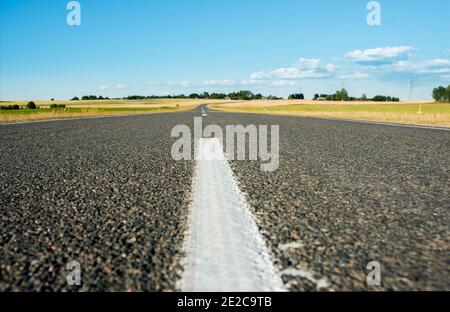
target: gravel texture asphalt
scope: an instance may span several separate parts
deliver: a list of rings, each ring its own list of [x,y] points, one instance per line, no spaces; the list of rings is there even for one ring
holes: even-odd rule
[[[172,125],[189,122],[191,113],[171,114],[59,121],[0,126],[1,143],[0,148],[1,169],[0,174],[0,291],[46,291],[50,290],[113,291],[143,290],[154,291],[173,290],[180,274],[179,253],[183,240],[190,198],[193,164],[189,162],[175,162],[170,156],[171,140],[170,134]],[[71,260],[80,262],[82,273],[82,288],[68,287],[65,278],[67,274],[66,265]]]
[[[208,122],[222,125],[231,124],[280,125],[280,165],[277,171],[270,173],[262,172],[258,161],[233,161],[232,166],[242,191],[246,193],[248,200],[259,223],[260,230],[265,237],[288,288],[294,291],[317,290],[321,289],[342,291],[359,290],[450,290],[449,216],[450,212],[450,131],[421,129],[328,120],[247,114],[233,114],[209,111]],[[381,286],[366,286],[367,264],[371,261],[378,261],[381,266]]]
[[[209,110],[203,124],[257,124],[280,124],[280,165],[277,171],[270,173],[261,172],[259,161],[231,161],[234,173],[256,217],[258,225],[289,290],[449,290],[450,131],[418,129],[304,118],[216,112]],[[175,290],[180,274],[180,261],[191,193],[193,162],[172,160],[170,153],[173,140],[169,135],[174,124],[192,124],[197,111],[190,112],[110,118],[58,121],[0,126],[0,213],[0,291],[32,291],[55,290],[107,291],[140,290],[154,291]],[[72,260],[78,261],[82,269],[82,288],[66,287],[66,264]],[[381,263],[382,287],[366,287],[367,263],[374,260]]]

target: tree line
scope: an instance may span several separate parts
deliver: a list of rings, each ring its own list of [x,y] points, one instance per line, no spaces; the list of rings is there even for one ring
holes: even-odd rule
[[[401,100],[398,98],[389,96],[379,95],[372,97],[374,98],[368,98],[364,93],[361,98],[353,97],[349,96],[347,89],[342,89],[337,91],[333,94],[315,94],[312,100],[319,101],[365,101],[388,102],[398,102]],[[302,100],[306,98],[302,92],[297,94],[293,94],[289,95],[288,100]]]
[[[440,86],[436,88],[433,89],[432,95],[434,100],[438,102],[450,102],[450,85],[446,87]]]
[[[162,96],[150,95],[151,96],[133,95],[129,96],[120,98],[113,98],[116,100],[136,100],[168,98],[179,99],[213,99],[246,100],[260,100],[265,99],[270,100],[283,99],[278,97],[270,95],[266,96],[259,93],[255,94],[250,91],[244,90],[240,90],[242,91],[232,92],[227,94],[225,93],[211,93],[207,92],[199,93],[192,93],[188,95],[183,94],[175,95],[166,95]],[[108,100],[111,98],[102,96],[90,95],[81,96],[81,100]],[[75,101],[80,100],[80,97],[75,97],[70,100]]]
[[[368,98],[366,94],[364,94],[360,97],[356,97],[350,96],[347,90],[343,88],[343,89],[336,91],[336,93],[332,94],[315,94],[313,99],[315,100],[336,101],[364,101],[387,102],[399,102],[400,100],[399,98],[390,96],[381,95],[377,95],[372,98]]]
[[[192,93],[188,95],[183,94],[158,96],[154,95],[145,96],[139,95],[135,95],[119,98],[112,98],[115,100],[133,100],[156,99],[164,98],[181,99],[211,99],[244,100],[277,100],[282,98],[270,95],[266,96],[259,93],[255,95],[253,92],[245,90],[228,93],[205,92],[199,93]],[[361,97],[351,97],[345,88],[336,91],[334,94],[314,94],[313,100],[318,101],[363,101],[386,102],[398,102],[401,100],[396,97],[381,95],[377,95],[369,99],[364,93]],[[440,86],[433,89],[432,95],[434,100],[438,102],[450,102],[450,85],[447,87]],[[90,100],[108,100],[111,98],[95,95],[85,95],[80,98],[85,101]],[[288,100],[304,100],[305,98],[304,93],[295,93],[288,96]],[[81,100],[77,97],[75,97],[70,100],[75,101]]]

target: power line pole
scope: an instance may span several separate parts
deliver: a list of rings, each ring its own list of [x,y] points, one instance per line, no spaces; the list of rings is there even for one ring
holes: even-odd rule
[[[409,100],[410,102],[413,98],[414,81],[414,77],[411,77],[409,85],[408,101]]]

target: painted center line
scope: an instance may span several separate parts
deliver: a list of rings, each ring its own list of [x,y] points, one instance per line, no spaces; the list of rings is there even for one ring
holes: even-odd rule
[[[216,291],[221,292],[230,291],[286,291],[278,271],[274,266],[263,238],[260,233],[246,201],[235,180],[231,169],[223,153],[223,149],[218,138],[207,139],[203,138],[198,141],[199,156],[197,160],[193,185],[193,199],[189,221],[189,228],[185,243],[186,256],[184,260],[184,270],[180,286],[183,291]]]

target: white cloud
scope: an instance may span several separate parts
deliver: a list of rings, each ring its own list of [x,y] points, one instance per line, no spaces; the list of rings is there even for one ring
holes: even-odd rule
[[[336,67],[335,65],[330,63],[331,64],[327,64],[326,67],[326,68],[329,72],[333,72],[336,71]]]
[[[260,79],[269,78],[270,76],[270,74],[263,71],[258,71],[260,72],[256,72],[251,74],[251,78],[252,80],[256,79]]]
[[[184,80],[186,81],[171,81],[166,84],[170,87],[176,87],[187,88],[191,86],[191,83],[192,82]]]
[[[359,72],[355,72],[353,73],[349,73],[343,74],[338,77],[340,79],[347,79],[352,80],[365,79],[369,77],[369,74],[367,73]]]
[[[429,75],[436,74],[443,74],[450,73],[450,59],[432,59],[434,60],[429,60],[421,62],[401,61],[388,65],[383,68],[384,71],[389,70],[395,72],[399,72],[415,74],[419,75],[420,74],[425,74]]]
[[[444,66],[450,66],[450,60],[448,59],[444,59],[440,58],[442,59],[435,59],[427,62],[427,64],[431,65]]]
[[[251,79],[268,79],[272,78],[281,79],[291,79],[314,78],[322,78],[329,77],[336,69],[335,64],[330,64],[322,65],[320,59],[309,59],[301,58],[291,67],[284,67],[273,70],[267,72],[261,71],[251,74]]]
[[[276,81],[272,81],[270,85],[276,87],[289,87],[297,85],[296,81],[288,80],[274,80]]]
[[[346,53],[345,57],[351,61],[357,63],[370,65],[374,65],[391,64],[399,61],[408,59],[412,55],[414,51],[413,47],[405,46],[400,46],[396,47],[391,47],[377,48],[362,50],[357,50]]]
[[[98,90],[103,91],[118,90],[123,89],[126,87],[123,84],[119,83],[114,86],[113,87],[106,84],[101,85],[98,89]]]
[[[312,59],[300,58],[296,64],[294,66],[300,69],[315,69],[319,67],[320,65],[320,59]]]
[[[435,59],[430,61],[426,61],[423,66],[419,70],[419,72],[430,73],[435,73],[439,74],[446,73],[450,73],[450,60],[448,59]]]
[[[243,86],[259,86],[267,84],[267,82],[263,80],[251,79],[249,80],[243,80],[239,83]]]
[[[235,81],[225,79],[227,80],[208,80],[202,81],[202,85],[207,86],[232,86],[236,84]]]

